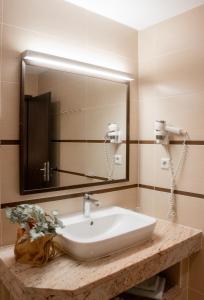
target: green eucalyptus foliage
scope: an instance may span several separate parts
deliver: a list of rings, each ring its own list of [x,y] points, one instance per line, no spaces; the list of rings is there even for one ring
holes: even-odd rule
[[[36,205],[23,204],[17,206],[13,208],[6,208],[6,215],[9,220],[13,223],[18,223],[21,228],[25,229],[26,233],[30,235],[31,241],[43,236],[47,234],[56,234],[56,228],[59,227],[63,228],[63,224],[57,217],[58,214],[57,211],[53,211],[51,215],[47,215],[42,208]]]

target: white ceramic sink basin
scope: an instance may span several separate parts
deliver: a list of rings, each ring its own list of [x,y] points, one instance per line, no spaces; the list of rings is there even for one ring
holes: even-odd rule
[[[150,239],[156,223],[156,219],[130,210],[117,207],[108,207],[110,208],[100,209],[92,212],[90,218],[85,218],[82,214],[78,214],[63,216],[60,218],[63,222],[65,226],[63,229],[58,229],[58,241],[64,249],[74,257],[80,260],[90,260],[105,256]]]

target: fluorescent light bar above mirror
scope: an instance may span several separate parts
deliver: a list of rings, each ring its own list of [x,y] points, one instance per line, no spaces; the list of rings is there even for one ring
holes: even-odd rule
[[[130,74],[102,67],[68,59],[47,54],[26,50],[22,55],[22,59],[28,64],[41,66],[53,69],[61,70],[70,72],[74,73],[87,75],[93,77],[97,77],[116,81],[123,82],[128,82],[135,79]]]

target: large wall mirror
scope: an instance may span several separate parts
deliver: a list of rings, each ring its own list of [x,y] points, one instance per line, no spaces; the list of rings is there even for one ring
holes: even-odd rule
[[[75,63],[78,68],[68,69],[68,61],[54,57],[32,52],[23,53],[22,64],[21,105],[21,157],[20,161],[21,175],[21,194],[103,184],[128,180],[129,164],[129,82],[125,75],[117,77],[110,76],[107,70],[97,70],[95,75],[93,67],[83,64],[81,68]]]

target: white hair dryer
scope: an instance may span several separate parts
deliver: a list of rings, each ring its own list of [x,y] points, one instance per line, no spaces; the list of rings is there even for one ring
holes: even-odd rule
[[[170,133],[178,135],[183,135],[187,133],[183,130],[183,129],[171,126],[168,126],[164,120],[156,120],[154,126],[154,132],[157,144],[162,144],[167,145],[169,142],[169,135]]]
[[[119,125],[116,123],[109,123],[108,126],[108,131],[106,133],[106,137],[104,137],[110,141],[110,143],[112,143],[118,144],[122,143],[121,135],[121,131]]]

